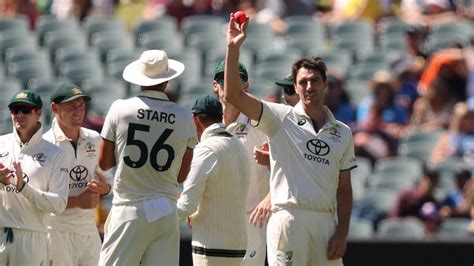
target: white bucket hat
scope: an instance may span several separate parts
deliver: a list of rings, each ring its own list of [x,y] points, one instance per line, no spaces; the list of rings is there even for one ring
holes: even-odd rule
[[[142,53],[139,59],[127,65],[123,72],[123,78],[127,81],[134,84],[142,86],[153,86],[168,81],[181,75],[185,67],[183,63],[175,60],[169,59],[165,51],[161,50],[147,50]]]

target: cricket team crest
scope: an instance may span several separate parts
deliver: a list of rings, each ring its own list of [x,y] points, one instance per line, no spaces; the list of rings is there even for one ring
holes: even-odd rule
[[[19,93],[16,95],[16,99],[26,99],[28,96],[28,94],[24,92],[20,92],[22,93]]]
[[[294,261],[293,256],[293,251],[286,251],[285,254],[285,262],[286,266],[292,266]]]
[[[44,154],[45,153],[36,153],[38,154],[34,154],[32,157],[35,162],[37,162],[42,166],[44,166],[44,164],[47,158]]]
[[[339,130],[338,131],[337,127],[333,127],[329,128],[329,134],[332,135],[328,138],[334,141],[335,142],[341,142],[341,134]]]
[[[89,141],[85,145],[87,156],[88,157],[95,157],[96,151],[96,145],[93,143]]]
[[[246,129],[247,129],[247,125],[242,123],[239,123],[236,128],[235,135],[239,138],[245,137],[248,133]]]

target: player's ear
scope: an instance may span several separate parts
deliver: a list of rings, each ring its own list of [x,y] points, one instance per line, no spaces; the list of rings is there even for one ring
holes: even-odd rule
[[[52,104],[51,102],[51,108],[52,112],[57,113],[58,112],[58,108],[57,104],[53,102]]]

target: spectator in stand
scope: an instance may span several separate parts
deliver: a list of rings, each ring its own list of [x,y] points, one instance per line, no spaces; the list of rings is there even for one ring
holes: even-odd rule
[[[406,47],[405,51],[404,56],[410,58],[414,60],[423,60],[427,58],[427,54],[425,54],[423,50],[423,46],[425,39],[426,33],[420,25],[412,24],[414,25],[410,25],[406,28],[404,42],[405,40]]]
[[[471,169],[464,167],[455,172],[456,186],[456,190],[447,195],[445,199],[441,202],[440,213],[441,217],[444,219],[452,217],[461,217],[466,218],[470,217],[470,205],[466,195],[471,186],[471,175],[472,177]]]
[[[408,115],[411,115],[414,103],[419,96],[417,89],[417,84],[418,86],[420,72],[422,68],[423,60],[415,60],[409,57],[405,57],[398,60],[392,64],[392,73],[394,73],[396,77],[396,81],[398,89],[395,98],[395,103],[406,111]]]
[[[367,119],[359,123],[358,122],[358,127],[354,132],[355,155],[368,158],[374,164],[376,160],[397,155],[398,140],[393,137],[386,131],[386,127],[382,115],[382,109],[376,104],[370,108]]]
[[[432,131],[447,128],[448,125],[451,118],[451,111],[455,103],[455,101],[449,91],[449,85],[444,82],[438,77],[431,85],[429,89],[419,98],[415,101],[411,118],[410,125],[419,128],[424,131]]]
[[[24,15],[28,17],[30,29],[34,29],[35,27],[36,18],[40,15],[33,1],[25,0],[0,0],[0,18],[11,18],[16,17],[20,15]]]
[[[394,81],[389,73],[385,71],[377,71],[372,78],[370,85],[371,95],[362,100],[357,110],[357,123],[364,123],[368,118],[368,114],[371,107],[376,104],[380,111],[385,125],[385,131],[391,135],[394,138],[398,139],[401,131],[406,125],[408,121],[408,115],[406,111],[395,103],[396,90]]]
[[[72,17],[78,18],[82,21],[88,16],[91,10],[93,5],[92,0],[52,0],[51,9],[51,14],[52,14],[59,19],[66,19]]]
[[[439,178],[439,174],[438,170],[426,167],[421,178],[416,186],[399,192],[394,208],[390,211],[390,217],[408,217],[413,216],[422,219],[421,212],[422,208],[425,203],[431,202],[437,205],[437,202],[434,196],[434,190],[438,182]]]
[[[468,69],[466,63],[464,50],[458,47],[453,43],[451,48],[442,50],[436,53],[431,56],[427,65],[421,76],[418,89],[421,95],[428,93],[437,82],[442,84],[448,88],[450,97],[451,97],[456,101],[465,101],[467,97],[467,81]]]
[[[349,100],[349,94],[345,91],[342,80],[332,75],[328,75],[327,79],[328,83],[325,95],[325,101],[326,105],[333,113],[337,120],[341,121],[346,124],[350,126],[355,122],[355,111]]]
[[[463,101],[455,105],[453,109],[453,114],[450,118],[450,124],[448,130],[444,132],[438,140],[430,156],[429,161],[432,164],[438,164],[450,157],[461,157],[467,160],[467,162],[472,162],[474,153],[474,110],[469,108]]]

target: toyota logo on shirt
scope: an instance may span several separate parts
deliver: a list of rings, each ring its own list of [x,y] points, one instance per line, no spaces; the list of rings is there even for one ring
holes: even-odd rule
[[[307,149],[312,153],[318,156],[324,156],[328,154],[330,150],[329,145],[325,142],[321,140],[317,139],[313,139],[309,141],[308,141],[306,147],[307,145]]]
[[[81,165],[76,165],[75,167],[70,170],[69,175],[71,179],[72,180],[78,182],[86,179],[88,175],[88,171],[86,167]]]

